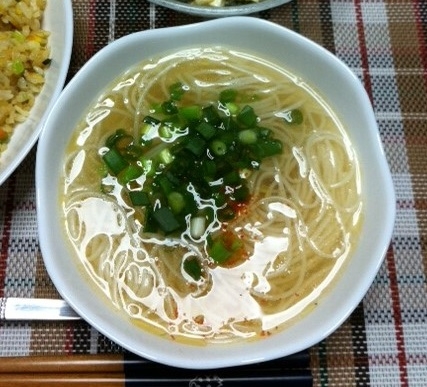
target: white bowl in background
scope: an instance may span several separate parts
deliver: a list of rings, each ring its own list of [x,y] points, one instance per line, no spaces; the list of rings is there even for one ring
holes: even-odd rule
[[[273,23],[250,17],[243,16],[217,19],[185,26],[143,31],[122,38],[105,47],[86,63],[66,87],[47,118],[38,146],[36,172],[38,222],[41,248],[47,270],[62,297],[89,323],[102,333],[128,350],[151,360],[179,367],[204,369],[248,364],[290,355],[316,344],[337,329],[358,305],[369,288],[382,263],[392,235],[395,213],[395,197],[390,173],[382,147],[374,114],[368,96],[357,77],[339,60],[325,49],[296,33]],[[343,122],[361,161],[363,194],[365,202],[365,217],[359,245],[335,285],[323,298],[319,306],[290,327],[263,340],[230,345],[209,345],[205,347],[190,346],[163,339],[139,329],[110,307],[81,274],[66,242],[60,222],[59,183],[65,148],[76,125],[82,118],[83,113],[105,86],[127,69],[145,58],[156,56],[163,52],[196,45],[210,45],[214,44],[247,50],[285,67],[303,79],[323,96]]]
[[[212,18],[232,16],[239,16],[252,14],[276,7],[291,1],[292,0],[263,0],[259,2],[230,6],[217,7],[211,6],[192,5],[187,2],[176,0],[149,0],[150,2],[176,11],[207,18]]]

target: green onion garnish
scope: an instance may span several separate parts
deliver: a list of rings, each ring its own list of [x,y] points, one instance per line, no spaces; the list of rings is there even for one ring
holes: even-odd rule
[[[241,208],[249,202],[251,195],[247,180],[253,171],[258,169],[265,158],[282,153],[282,143],[274,137],[274,132],[269,128],[263,127],[253,107],[247,103],[248,98],[240,96],[236,89],[226,89],[219,94],[218,100],[205,106],[184,103],[184,94],[189,90],[187,86],[178,82],[169,87],[170,97],[157,105],[156,109],[143,118],[137,134],[133,134],[131,129],[117,129],[106,141],[107,152],[103,152],[104,169],[121,184],[131,206],[144,208],[143,232],[148,232],[178,235],[185,232],[196,241],[203,237],[208,245],[207,251],[214,264],[223,265],[240,249],[241,243],[237,238],[223,235],[224,231],[217,228],[212,236],[207,232],[212,221],[229,222],[237,217]],[[197,259],[187,259],[183,264],[184,270],[195,280],[200,280],[202,269]],[[302,120],[301,112],[293,109],[289,115],[294,124]],[[211,207],[201,206],[202,202],[211,203]],[[111,190],[102,189],[105,194],[110,194]]]

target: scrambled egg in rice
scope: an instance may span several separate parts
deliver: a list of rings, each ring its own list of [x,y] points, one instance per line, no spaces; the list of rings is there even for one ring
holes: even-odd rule
[[[50,62],[48,43],[49,33],[41,29],[41,22],[46,5],[46,0],[0,0],[0,153],[5,149],[16,125],[26,120],[33,105],[36,97],[43,87],[45,78],[44,74]]]

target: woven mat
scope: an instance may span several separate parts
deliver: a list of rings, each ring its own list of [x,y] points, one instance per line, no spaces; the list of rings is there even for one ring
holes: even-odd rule
[[[427,248],[427,3],[423,0],[295,0],[278,8],[261,13],[257,16],[287,27],[317,42],[341,58],[361,80],[372,99],[386,155],[393,175],[397,198],[397,218],[394,234],[384,263],[368,293],[349,319],[330,337],[310,349],[311,365],[315,386],[427,386],[427,288],[426,284]],[[37,237],[34,179],[35,151],[33,150],[14,174],[0,188],[0,227],[2,231],[0,253],[0,296],[59,297],[44,268]],[[69,74],[70,79],[93,54],[113,40],[134,31],[193,23],[202,19],[157,7],[141,0],[73,0],[75,29],[74,48]],[[0,327],[0,356],[47,354],[119,353],[124,350],[83,322],[63,323],[21,323],[1,322]]]

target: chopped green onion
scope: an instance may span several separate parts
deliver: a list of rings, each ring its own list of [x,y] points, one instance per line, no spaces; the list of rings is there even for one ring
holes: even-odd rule
[[[12,33],[11,37],[17,41],[17,42],[22,43],[25,41],[25,37],[20,31],[14,30]]]
[[[249,100],[232,89],[223,91],[216,103],[205,106],[187,104],[182,97],[187,87],[178,82],[170,87],[170,98],[157,104],[143,120],[136,138],[127,130],[119,129],[106,140],[107,150],[102,157],[104,170],[116,176],[130,204],[136,207],[143,207],[144,232],[180,233],[188,232],[191,237],[197,239],[204,237],[205,233],[208,240],[208,253],[216,264],[223,264],[235,253],[240,241],[225,231],[220,231],[213,241],[207,230],[214,221],[227,222],[235,218],[251,197],[247,179],[249,173],[258,168],[265,157],[282,152],[282,143],[275,138],[271,130],[258,125],[258,118],[252,106],[246,105],[241,109],[238,103]],[[214,205],[208,208],[202,204],[209,202]],[[104,187],[104,193],[108,194],[110,187]],[[190,264],[199,265],[197,260]],[[200,273],[193,277],[199,279]]]
[[[200,280],[200,279],[202,275],[202,269],[197,259],[193,258],[189,259],[186,259],[183,263],[183,267],[186,273],[188,274],[196,281]]]
[[[118,140],[127,135],[126,131],[123,129],[117,129],[115,133],[111,135],[107,138],[106,143],[105,143],[108,148],[114,148]]]
[[[210,148],[216,156],[222,156],[226,154],[227,152],[227,148],[226,144],[222,141],[218,140],[211,141]]]
[[[236,115],[239,111],[239,106],[235,103],[229,102],[225,104],[226,109],[228,110],[231,115]]]
[[[12,71],[14,74],[19,76],[23,74],[25,70],[25,68],[24,63],[20,60],[15,60],[14,62],[13,60],[11,67]]]
[[[174,189],[174,187],[172,183],[164,174],[160,174],[159,176],[158,174],[156,181],[162,190],[162,191],[165,195],[169,195]]]
[[[244,144],[253,144],[257,142],[258,137],[256,131],[252,129],[247,129],[240,131],[238,134],[239,141]]]
[[[241,203],[245,202],[249,199],[250,195],[249,188],[245,185],[241,185],[235,189],[232,195],[233,195],[234,200]]]
[[[216,173],[217,169],[217,166],[214,160],[208,159],[207,159],[202,162],[203,175],[206,177],[214,177]]]
[[[221,118],[216,108],[212,105],[208,105],[202,109],[202,117],[203,121],[215,126],[219,125],[220,121],[221,123]]]
[[[113,148],[107,151],[102,157],[104,161],[108,168],[112,171],[114,175],[117,175],[129,165],[129,164],[122,156],[118,151]]]
[[[150,205],[150,202],[149,197],[147,193],[143,191],[130,191],[129,193],[129,197],[133,206],[146,206]]]
[[[195,217],[192,217],[190,223],[190,235],[194,238],[199,238],[203,236],[206,230],[206,218],[203,216],[199,216]]]
[[[237,90],[233,89],[224,89],[226,90],[221,91],[219,97],[219,101],[223,104],[225,104],[229,102],[234,102],[236,99],[238,92],[237,94]]]
[[[165,175],[171,183],[175,186],[179,186],[181,182],[180,178],[176,176],[175,175],[171,170],[169,170],[164,173]]]
[[[185,148],[191,152],[196,156],[202,156],[205,152],[207,148],[207,146],[206,142],[203,138],[196,136],[195,136],[191,138],[185,146]]]
[[[231,250],[234,252],[241,248],[243,245],[241,240],[237,238],[234,238],[231,244]]]
[[[186,90],[185,91],[185,86],[180,82],[176,82],[169,87],[169,91],[171,100],[178,101],[181,99]]]
[[[143,144],[147,144],[151,138],[153,134],[152,130],[156,127],[150,124],[144,123],[140,128],[140,142],[143,146]]]
[[[182,118],[178,115],[173,115],[169,116],[164,120],[162,122],[163,125],[168,127],[171,133],[174,133],[175,130],[180,129],[182,129],[181,130],[185,128],[186,124]]]
[[[214,240],[209,250],[209,254],[212,259],[218,264],[222,264],[224,263],[231,257],[232,253],[225,245],[221,239]]]
[[[240,183],[241,182],[241,178],[238,170],[232,170],[225,175],[223,180],[224,184],[231,185],[236,185]]]
[[[201,136],[202,136],[207,140],[211,139],[215,134],[216,134],[217,130],[214,126],[207,122],[202,121],[196,128],[197,132],[199,132]]]
[[[161,207],[153,211],[152,216],[159,226],[164,233],[170,233],[180,228],[180,224],[171,210],[167,207]]]
[[[223,142],[228,147],[232,147],[235,143],[237,135],[237,130],[226,130],[228,131],[224,131],[216,138]]]
[[[241,130],[241,127],[240,126],[233,117],[229,116],[226,117],[222,119],[222,127],[225,131],[229,132],[232,131],[236,131]]]
[[[189,106],[181,107],[179,110],[179,115],[185,119],[189,121],[196,121],[201,119],[202,115],[202,108],[198,105],[191,105]]]
[[[131,181],[136,179],[141,176],[144,172],[143,168],[138,165],[134,164],[130,164],[122,170],[120,172],[117,177],[118,177],[118,180],[123,186]]]
[[[286,112],[283,116],[284,120],[289,124],[293,125],[297,125],[302,124],[303,120],[303,116],[302,112],[298,109],[294,109]]]
[[[153,216],[153,208],[149,206],[147,207],[146,207],[144,223],[143,228],[144,232],[149,233],[154,233],[158,231],[158,224],[155,220]]]
[[[158,128],[160,127],[161,123],[160,121],[150,116],[146,116],[144,119],[139,131],[141,143],[145,143],[155,137]]]
[[[165,164],[169,164],[173,162],[174,158],[169,149],[168,148],[164,148],[159,154],[159,159]]]
[[[139,160],[140,163],[143,169],[146,176],[152,176],[155,174],[155,170],[154,163],[152,159],[148,159],[141,157]]]
[[[167,197],[169,206],[174,214],[178,214],[184,209],[185,205],[185,201],[184,197],[181,193],[176,191],[173,191],[169,193]]]
[[[155,126],[155,125],[159,125],[161,122],[161,121],[154,117],[150,116],[145,116],[143,120],[143,124],[144,123]]]
[[[257,116],[255,113],[253,108],[249,105],[245,105],[242,109],[237,116],[237,120],[243,125],[247,127],[253,127],[257,122]]]
[[[172,138],[172,132],[170,128],[166,125],[161,125],[159,128],[159,132],[158,132],[160,137],[164,139],[168,139]]]
[[[167,115],[177,114],[176,113],[178,112],[178,109],[174,101],[166,101],[161,104],[161,106],[162,112]]]
[[[280,141],[276,140],[270,140],[266,140],[257,142],[256,147],[258,151],[258,153],[262,158],[267,157],[274,155],[279,154],[282,152],[282,144]]]

